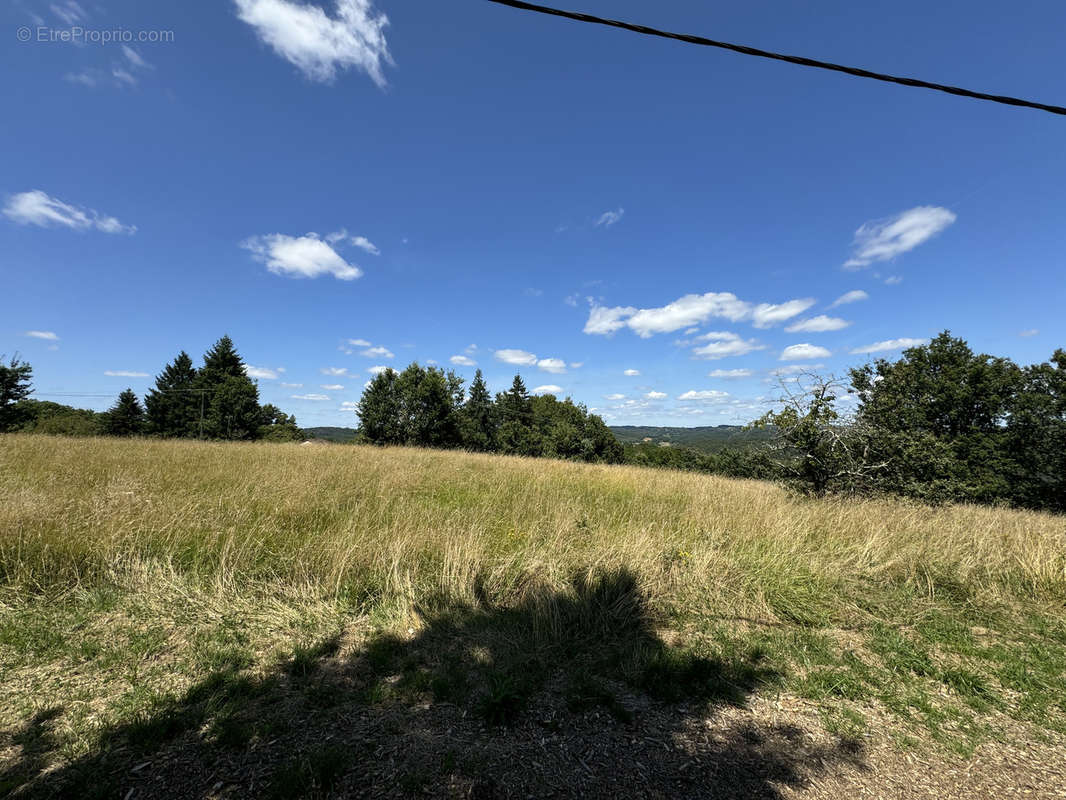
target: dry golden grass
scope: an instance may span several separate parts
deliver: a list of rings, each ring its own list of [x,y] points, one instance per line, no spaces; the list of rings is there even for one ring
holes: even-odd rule
[[[354,694],[343,680],[329,690],[331,701],[373,716],[383,704],[444,700],[493,715],[515,714],[553,679],[568,687],[570,702],[620,708],[609,687],[623,683],[697,704],[776,691],[817,708],[828,732],[854,740],[877,733],[904,746],[943,747],[965,757],[1005,735],[1034,741],[1066,736],[1066,517],[985,507],[930,507],[892,500],[805,500],[771,484],[668,471],[411,449],[3,436],[0,450],[0,787],[36,787],[47,796],[50,770],[61,767],[72,781],[108,769],[113,752],[143,760],[190,729],[208,744],[216,737],[270,741],[276,734],[272,702],[291,690],[320,704],[324,687],[314,682],[281,691],[293,670],[313,670],[341,631],[352,663],[377,664]],[[246,707],[249,685],[266,706]]]
[[[906,585],[926,592],[963,591],[976,602],[1066,596],[1066,518],[1038,513],[977,507],[933,508],[890,500],[804,500],[766,483],[643,469],[408,449],[7,436],[0,441],[0,573],[7,585],[41,588],[124,581],[148,565],[229,590],[275,582],[320,596],[417,599],[429,595],[468,599],[476,587],[497,600],[513,599],[533,586],[561,589],[577,570],[622,566],[636,574],[649,597],[665,607],[699,605],[736,614],[802,616],[830,611],[839,620],[872,584]]]

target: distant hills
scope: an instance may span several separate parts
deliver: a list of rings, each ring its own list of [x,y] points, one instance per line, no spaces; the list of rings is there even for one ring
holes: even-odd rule
[[[705,452],[716,452],[727,447],[747,446],[768,439],[768,432],[763,430],[751,430],[735,425],[721,425],[717,426],[689,427],[619,426],[610,426],[610,429],[623,444],[638,444],[649,440],[655,443],[681,447],[687,447]]]
[[[705,452],[716,452],[727,447],[744,446],[767,439],[767,432],[759,430],[748,430],[741,426],[728,425],[697,427],[615,426],[609,428],[622,444],[639,444],[647,440],[657,444],[691,448]],[[312,427],[303,429],[308,438],[344,443],[352,441],[357,435],[356,429],[345,427]]]
[[[340,443],[344,443],[352,441],[357,435],[357,430],[352,428],[344,427],[325,427],[320,427],[302,428],[307,438],[323,440]]]

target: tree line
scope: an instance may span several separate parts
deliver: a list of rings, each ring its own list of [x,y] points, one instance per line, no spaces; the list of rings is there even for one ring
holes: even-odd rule
[[[601,463],[622,463],[624,450],[602,419],[568,398],[561,401],[551,394],[530,396],[521,376],[516,374],[509,390],[492,396],[479,368],[467,392],[462,378],[453,372],[413,363],[401,372],[387,368],[374,377],[364,391],[358,406],[360,441],[381,445],[410,445],[439,448],[460,448],[473,451],[551,457]]]
[[[1008,504],[1027,508],[1066,511],[1066,350],[1057,349],[1049,361],[1022,367],[1006,358],[974,352],[964,340],[945,331],[926,345],[906,349],[898,361],[881,360],[849,370],[849,381],[811,376],[784,397],[783,407],[764,416],[756,424],[774,429],[773,460],[782,477],[809,492],[892,493],[927,501]],[[838,405],[845,392],[858,401],[854,413],[844,414]]]
[[[169,438],[200,438],[220,440],[250,440],[293,441],[303,437],[294,417],[285,413],[272,404],[260,405],[257,384],[245,374],[243,361],[229,336],[223,336],[204,354],[202,365],[197,369],[185,350],[166,365],[143,400],[129,388],[120,393],[114,405],[107,412],[95,412],[31,398],[32,366],[14,357],[5,365],[0,360],[0,431],[22,431],[73,435],[154,436]]]
[[[1058,349],[1047,362],[1021,366],[1006,358],[974,352],[965,341],[945,331],[927,344],[905,350],[897,361],[883,359],[849,370],[847,380],[810,374],[786,385],[780,406],[752,424],[768,434],[768,442],[711,453],[653,444],[621,445],[600,417],[578,404],[549,395],[531,396],[517,374],[509,390],[492,396],[479,369],[467,390],[461,376],[414,363],[401,372],[387,368],[369,382],[358,405],[359,441],[382,445],[410,445],[682,469],[784,481],[811,494],[895,494],[930,502],[976,502],[1066,512],[1066,350]],[[143,402],[128,388],[108,412],[98,413],[30,399],[31,367],[16,358],[0,366],[0,430],[227,439],[295,440],[302,436],[293,418],[271,405],[259,406],[257,384],[247,377],[232,341],[224,336],[206,353],[199,369],[184,351],[165,367]],[[850,411],[843,410],[842,399],[850,394]]]

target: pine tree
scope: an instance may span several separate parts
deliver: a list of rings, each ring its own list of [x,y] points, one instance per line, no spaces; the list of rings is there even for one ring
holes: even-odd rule
[[[194,387],[204,392],[205,409],[203,429],[205,437],[219,439],[253,439],[258,431],[261,415],[257,384],[245,375],[243,362],[230,338],[223,335],[204,356],[204,364],[198,372]]]
[[[32,367],[28,363],[20,361],[17,354],[5,366],[0,355],[0,432],[12,431],[20,427],[29,415],[21,403],[31,392]]]
[[[511,387],[508,391],[497,395],[497,404],[501,425],[512,422],[527,426],[532,423],[532,409],[529,394],[520,375],[516,374]]]
[[[148,432],[165,437],[185,437],[197,435],[201,404],[201,395],[194,391],[197,374],[189,355],[183,350],[163,371],[156,379],[156,386],[145,397]]]
[[[496,432],[496,415],[491,396],[480,369],[478,369],[471,384],[468,398],[462,409],[462,419],[463,445],[470,449],[480,451],[492,450]]]
[[[137,396],[132,389],[128,388],[119,395],[114,406],[107,412],[105,424],[105,431],[108,435],[119,436],[132,436],[144,433],[145,413]]]

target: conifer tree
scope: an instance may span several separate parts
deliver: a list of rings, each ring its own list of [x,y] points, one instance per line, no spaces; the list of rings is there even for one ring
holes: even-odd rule
[[[149,391],[145,399],[148,432],[165,437],[185,437],[197,435],[201,403],[200,394],[194,391],[197,374],[189,355],[183,351],[157,376],[155,388]]]
[[[115,436],[131,436],[140,434],[144,432],[145,414],[137,395],[128,387],[119,396],[114,406],[107,412],[104,429],[107,434]]]
[[[530,425],[532,421],[532,409],[528,391],[520,375],[516,374],[513,380],[512,387],[506,392],[497,395],[497,404],[501,424],[514,422],[523,425]]]
[[[496,415],[491,396],[480,369],[478,369],[471,384],[468,398],[462,409],[462,429],[464,446],[472,450],[485,451],[492,449],[494,444],[496,431]]]
[[[0,356],[0,432],[16,430],[26,421],[27,413],[22,402],[31,392],[32,367],[28,363],[21,361],[16,354],[6,366],[3,362],[4,357]]]
[[[244,373],[244,364],[229,336],[222,336],[204,356],[204,363],[197,375],[194,387],[204,392],[205,409],[203,430],[205,437],[220,439],[253,439],[258,431],[261,415],[257,385]]]

